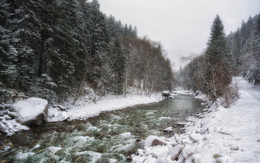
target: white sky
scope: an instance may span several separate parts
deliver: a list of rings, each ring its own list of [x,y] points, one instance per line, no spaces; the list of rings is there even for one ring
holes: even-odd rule
[[[248,21],[249,16],[254,16],[260,12],[260,0],[99,0],[101,11],[108,15],[112,14],[117,20],[121,20],[122,23],[130,24],[137,27],[139,36],[147,36],[151,39],[160,42],[163,46],[167,53],[167,55],[174,64],[174,69],[177,70],[181,64],[179,58],[183,56],[188,56],[193,53],[198,54],[202,52],[206,47],[206,43],[209,37],[211,25],[216,15],[218,14],[222,20],[227,34],[231,31],[235,31],[241,24],[242,20]]]

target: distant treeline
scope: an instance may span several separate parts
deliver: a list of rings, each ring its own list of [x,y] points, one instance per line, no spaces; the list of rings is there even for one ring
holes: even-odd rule
[[[138,38],[136,28],[129,25],[123,25],[112,16],[106,16],[100,10],[98,1],[94,0],[90,2],[83,0],[40,0],[36,1],[32,0],[1,0],[0,5],[0,102],[4,102],[11,97],[11,88],[25,93],[29,96],[36,96],[46,98],[53,102],[63,101],[70,97],[79,97],[83,92],[84,87],[90,87],[99,95],[104,95],[108,93],[119,94],[125,93],[131,88],[147,94],[152,92],[172,89],[173,76],[170,61],[164,57],[161,44],[157,43],[144,38]]]

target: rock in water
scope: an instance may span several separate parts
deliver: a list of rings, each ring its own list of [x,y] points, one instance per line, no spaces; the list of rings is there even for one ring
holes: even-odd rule
[[[173,127],[169,127],[167,128],[166,128],[162,131],[169,133],[173,132]]]
[[[18,116],[17,121],[24,125],[32,126],[36,125],[40,125],[45,122],[46,122],[48,111],[48,101],[44,99],[38,98],[33,97],[28,99],[19,101],[14,103],[12,106],[16,111],[18,114]]]
[[[164,91],[160,94],[162,94],[162,97],[167,98],[171,98],[171,96],[170,91]]]

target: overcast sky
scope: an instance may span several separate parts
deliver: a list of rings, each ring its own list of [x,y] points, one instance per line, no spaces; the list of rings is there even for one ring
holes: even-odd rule
[[[181,64],[178,59],[183,56],[188,56],[191,54],[200,54],[206,47],[206,43],[209,37],[211,25],[216,15],[218,14],[222,20],[227,34],[231,31],[235,31],[241,24],[242,20],[247,21],[248,17],[256,15],[260,12],[260,0],[99,0],[100,4],[100,8],[105,14],[110,15],[112,14],[117,20],[121,20],[124,23],[130,24],[137,27],[139,36],[147,36],[151,39],[160,42],[167,53],[167,55],[174,64],[174,69],[178,69]]]

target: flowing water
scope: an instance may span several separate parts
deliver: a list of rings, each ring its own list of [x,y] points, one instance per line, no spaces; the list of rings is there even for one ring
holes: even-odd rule
[[[178,123],[185,121],[185,117],[199,113],[205,106],[201,105],[202,101],[187,95],[178,95],[171,99],[167,99],[161,102],[155,104],[135,106],[119,111],[104,113],[97,117],[91,118],[85,121],[62,122],[54,123],[48,123],[42,126],[34,128],[29,131],[23,131],[11,137],[5,137],[0,139],[0,158],[3,162],[30,162],[34,163],[43,162],[49,163],[54,162],[98,162],[102,163],[111,162],[127,162],[126,158],[138,149],[143,147],[143,141],[148,135],[167,136],[171,136],[175,133],[178,133],[180,128],[175,128],[174,133],[164,133],[163,129]]]

